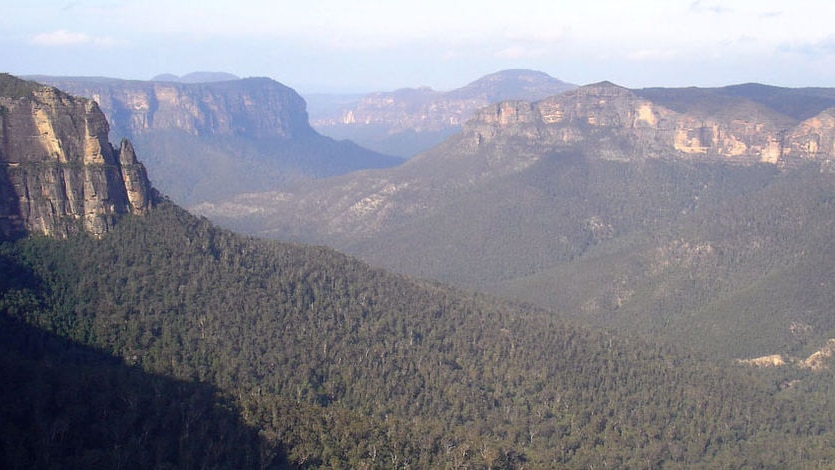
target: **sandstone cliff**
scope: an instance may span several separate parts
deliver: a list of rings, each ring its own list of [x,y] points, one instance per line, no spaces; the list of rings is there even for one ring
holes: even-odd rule
[[[0,236],[10,237],[29,232],[60,237],[83,230],[97,236],[107,232],[120,214],[140,214],[146,211],[151,203],[151,187],[144,168],[138,161],[131,143],[124,139],[118,149],[108,142],[108,122],[96,103],[90,100],[71,96],[57,89],[3,74],[0,78],[0,193]]]
[[[639,91],[633,91],[604,81],[537,102],[512,101],[500,103],[481,109],[467,125],[462,135],[463,147],[475,151],[482,147],[512,145],[519,147],[535,146],[540,154],[574,148],[596,158],[629,161],[657,158],[723,162],[746,165],[765,163],[786,167],[795,167],[807,161],[829,162],[835,157],[835,108],[828,108],[807,119],[799,120],[752,100],[728,97],[724,103],[714,106],[705,106],[706,100],[697,100],[690,106],[674,110],[641,95]],[[677,92],[684,96],[694,91],[684,89]]]
[[[39,80],[78,96],[83,96],[96,101],[108,117],[111,127],[116,134],[133,136],[154,131],[175,129],[196,136],[280,137],[286,139],[310,136],[315,131],[309,126],[304,100],[292,89],[267,78],[258,78],[206,83],[186,83],[155,81],[140,81],[94,78],[34,77]]]

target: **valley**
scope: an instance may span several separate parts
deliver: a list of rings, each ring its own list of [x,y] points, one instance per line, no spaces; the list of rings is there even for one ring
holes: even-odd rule
[[[590,85],[535,103],[507,101],[480,110],[460,134],[395,168],[359,172],[284,191],[245,194],[225,203],[196,205],[193,209],[226,226],[251,234],[332,246],[388,269],[508,296],[599,325],[670,337],[730,359],[794,351],[827,341],[835,327],[827,306],[831,303],[833,208],[833,127],[829,126],[829,90],[789,90],[750,86],[705,90],[629,90],[610,83]],[[789,330],[797,322],[810,327],[800,336]]]
[[[129,83],[137,97],[174,90],[181,108],[171,114],[124,105],[124,84],[102,80],[114,100],[107,105],[4,74],[0,79],[0,195],[0,270],[0,317],[3,357],[2,461],[5,467],[244,468],[827,468],[835,464],[832,350],[835,210],[834,133],[829,89],[784,89],[760,86],[631,90],[606,82],[578,87],[543,99],[502,101],[480,108],[458,133],[402,164],[375,169],[359,146],[325,139],[309,128],[299,95],[266,78],[191,84],[177,81]],[[251,173],[272,174],[242,156],[249,145],[271,149],[257,158],[342,159],[362,168],[275,182],[240,179]],[[198,167],[224,181],[229,191],[180,202],[155,183],[195,176]],[[155,143],[172,166],[144,164],[142,139]],[[117,125],[130,131],[118,147],[106,139]],[[177,130],[163,125],[167,116],[188,116]],[[286,114],[261,114],[256,102]],[[211,146],[218,159],[196,158]],[[279,174],[282,165],[261,162]]]

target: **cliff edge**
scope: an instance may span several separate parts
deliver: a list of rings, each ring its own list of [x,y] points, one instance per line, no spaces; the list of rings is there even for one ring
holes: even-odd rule
[[[59,237],[82,231],[98,236],[107,232],[121,214],[143,214],[151,204],[151,186],[144,167],[137,159],[131,143],[124,139],[117,149],[108,140],[109,127],[106,118],[94,101],[69,95],[55,88],[20,79],[7,74],[0,74],[0,237],[7,238],[33,233]]]

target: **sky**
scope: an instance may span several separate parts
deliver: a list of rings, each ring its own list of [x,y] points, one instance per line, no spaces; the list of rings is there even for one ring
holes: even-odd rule
[[[570,0],[143,0],[0,0],[0,70],[17,75],[99,76],[146,80],[163,73],[182,75],[196,71],[224,71],[241,77],[266,76],[306,93],[360,93],[423,86],[445,91],[460,87],[487,74],[506,69],[537,69],[561,80],[580,85],[607,80],[631,88],[658,86],[719,86],[750,82],[792,87],[812,86],[835,87],[835,3],[830,0]]]

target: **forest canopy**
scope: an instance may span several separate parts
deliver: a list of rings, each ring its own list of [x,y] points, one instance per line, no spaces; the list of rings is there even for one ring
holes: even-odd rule
[[[143,217],[127,217],[100,240],[82,234],[63,240],[34,237],[0,244],[0,311],[4,325],[4,370],[16,379],[3,384],[4,414],[4,466],[14,469],[37,465],[73,466],[79,462],[140,468],[169,466],[343,468],[535,468],[604,466],[615,467],[825,467],[835,463],[833,436],[835,409],[828,390],[834,382],[830,370],[755,369],[693,353],[656,339],[595,329],[532,307],[387,273],[327,248],[252,239],[221,230],[166,201]],[[208,444],[215,450],[198,457],[194,449]],[[87,415],[108,417],[83,426]],[[27,425],[20,408],[37,417]]]

